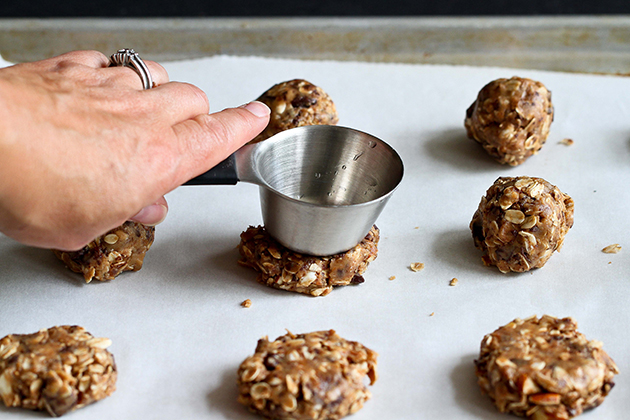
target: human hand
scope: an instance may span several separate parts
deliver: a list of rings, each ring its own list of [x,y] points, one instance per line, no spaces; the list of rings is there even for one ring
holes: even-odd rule
[[[269,120],[269,108],[257,102],[211,114],[206,96],[199,88],[186,83],[170,82],[166,70],[156,62],[145,61],[157,87],[143,91],[140,77],[129,67],[108,67],[109,59],[97,51],[76,51],[38,62],[21,64],[0,70],[0,231],[24,244],[66,250],[79,249],[97,236],[131,219],[148,224],[157,224],[166,216],[167,208],[163,195],[214,166],[263,130]]]

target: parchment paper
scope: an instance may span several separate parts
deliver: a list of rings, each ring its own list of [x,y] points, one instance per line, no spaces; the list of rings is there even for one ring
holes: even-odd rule
[[[0,337],[10,333],[29,333],[56,325],[79,324],[95,335],[109,337],[119,370],[118,390],[109,398],[66,416],[73,419],[257,419],[236,402],[236,371],[241,361],[253,352],[258,339],[266,335],[273,339],[289,330],[299,333],[331,328],[347,339],[359,341],[379,353],[379,379],[371,389],[374,397],[352,419],[504,419],[477,387],[473,364],[483,336],[515,318],[546,314],[575,317],[587,339],[599,339],[621,370],[616,386],[602,406],[584,415],[583,419],[626,419],[630,410],[629,354],[630,240],[630,78],[491,68],[295,61],[222,57],[164,64],[173,80],[192,82],[206,91],[213,111],[246,103],[277,82],[303,77],[326,90],[336,103],[342,125],[365,131],[387,141],[402,155],[406,176],[377,222],[382,234],[378,258],[368,267],[364,284],[336,289],[326,297],[314,298],[267,288],[255,282],[256,272],[236,265],[239,234],[250,225],[261,224],[257,187],[241,183],[234,187],[182,187],[169,194],[170,215],[157,229],[155,242],[140,272],[124,274],[112,282],[84,284],[82,277],[69,271],[47,250],[30,248],[0,235]],[[484,193],[498,176],[541,176],[575,199],[575,224],[568,234],[562,252],[554,254],[545,267],[528,273],[506,275],[482,265],[480,252],[474,248],[468,225]],[[466,138],[463,123],[465,112],[483,85],[496,78],[515,75],[541,80],[552,92],[556,113],[549,138],[540,153],[517,168],[498,165],[474,142]],[[46,415],[1,407],[0,418],[42,418]],[[624,247],[619,254],[603,254],[600,249],[616,242]],[[427,268],[416,273],[407,268],[414,262],[424,262]],[[239,305],[247,297],[254,303],[248,310]],[[564,137],[576,141],[571,147],[559,143]],[[452,288],[449,283],[455,276],[460,282]]]

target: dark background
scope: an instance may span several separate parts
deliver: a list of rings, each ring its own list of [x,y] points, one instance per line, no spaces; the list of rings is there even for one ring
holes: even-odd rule
[[[328,16],[453,16],[479,15],[494,16],[517,15],[591,15],[630,14],[630,0],[574,0],[418,0],[414,1],[374,0],[283,0],[202,0],[192,1],[170,0],[108,0],[0,0],[0,17],[235,17]]]

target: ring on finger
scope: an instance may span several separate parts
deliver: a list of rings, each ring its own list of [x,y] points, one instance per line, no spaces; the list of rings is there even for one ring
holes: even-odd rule
[[[137,52],[132,49],[123,48],[125,49],[120,49],[115,53],[110,56],[110,60],[109,67],[129,67],[135,71],[140,76],[144,90],[154,88],[154,83],[150,72],[148,68]]]

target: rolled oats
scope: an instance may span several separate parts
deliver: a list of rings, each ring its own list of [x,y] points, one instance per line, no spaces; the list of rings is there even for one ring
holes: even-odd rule
[[[546,141],[553,118],[554,110],[551,101],[551,94],[542,83],[525,78],[513,77],[509,79],[497,79],[484,86],[471,106],[466,111],[465,126],[468,137],[476,141],[495,159],[500,163],[514,166],[522,164],[526,159],[539,151]]]
[[[372,395],[364,383],[366,376],[372,385],[377,380],[377,353],[359,343],[343,339],[333,330],[294,335],[289,333],[270,342],[266,337],[259,340],[254,354],[243,361],[238,370],[237,382],[239,391],[238,401],[254,412],[268,418],[303,420],[335,420],[358,411]]]
[[[410,265],[410,269],[415,272],[417,272],[423,270],[425,266],[424,263],[416,262],[411,264]]]
[[[139,271],[142,267],[144,258],[153,243],[155,227],[129,221],[95,239],[80,250],[71,252],[57,250],[53,250],[54,254],[72,271],[83,274],[85,280],[88,284],[93,278],[101,281],[112,280],[124,271]]]
[[[292,128],[309,125],[335,125],[338,121],[337,111],[331,98],[320,88],[305,80],[295,79],[277,84],[261,95],[257,100],[266,104],[271,110],[270,120],[266,128],[254,139],[250,143],[262,141],[282,131]]]
[[[324,296],[330,293],[335,286],[364,283],[362,275],[366,270],[370,262],[377,257],[377,247],[379,239],[379,229],[374,225],[360,244],[346,252],[330,256],[320,257],[300,254],[290,250],[275,241],[262,226],[256,227],[251,226],[241,234],[241,241],[238,247],[241,257],[239,264],[252,268],[259,272],[257,281],[268,286],[284,290],[307,294],[314,296]]]
[[[561,319],[545,315],[540,318],[534,317],[523,320],[517,319],[485,336],[482,341],[479,359],[475,361],[476,373],[482,392],[490,397],[500,412],[516,414],[538,420],[564,420],[569,419],[601,404],[614,385],[613,379],[618,370],[614,362],[602,348],[601,342],[589,341],[578,331],[576,322],[571,318]]]
[[[475,246],[484,252],[482,259],[485,265],[494,265],[502,272],[522,272],[542,267],[551,256],[553,252],[561,249],[566,234],[573,225],[574,204],[571,198],[543,179],[528,177],[501,177],[488,189],[470,223]]]
[[[96,338],[79,326],[57,326],[32,334],[8,335],[0,340],[0,396],[7,407],[20,407],[28,409],[45,411],[55,418],[73,410],[80,408],[111,395],[115,390],[117,371],[113,355],[106,349],[112,342],[106,338]]]
[[[614,254],[615,254],[621,251],[622,247],[618,244],[614,244],[607,246],[604,248],[602,250],[603,253]]]

